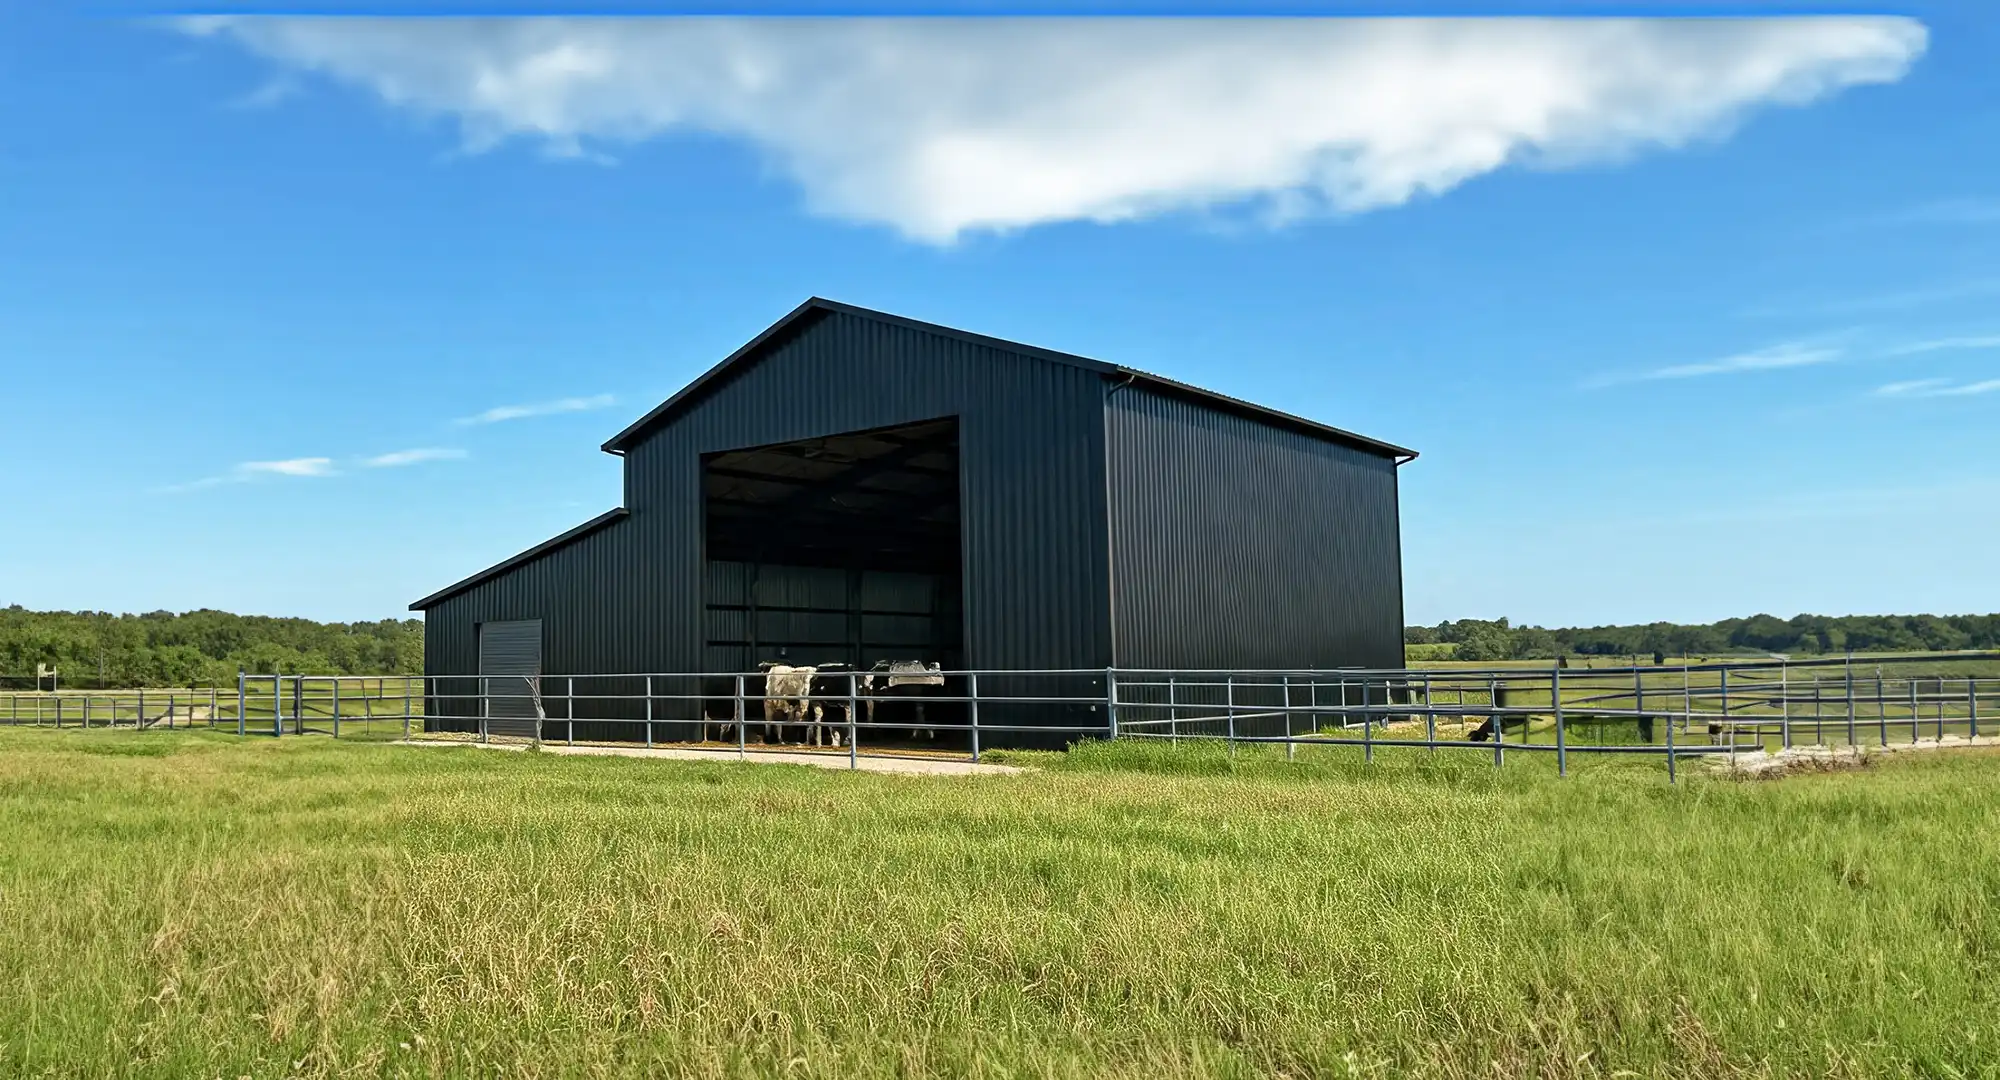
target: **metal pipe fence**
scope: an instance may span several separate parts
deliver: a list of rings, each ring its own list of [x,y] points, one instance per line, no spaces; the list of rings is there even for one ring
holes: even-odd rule
[[[1110,669],[939,672],[935,685],[897,689],[870,683],[868,671],[821,670],[803,685],[767,684],[761,673],[396,676],[243,675],[235,688],[0,693],[0,721],[61,727],[208,728],[246,734],[389,738],[447,731],[481,741],[698,745],[748,756],[754,747],[780,746],[859,757],[905,754],[963,754],[976,761],[994,745],[1058,747],[1083,738],[1217,742],[1229,748],[1282,745],[1291,759],[1304,747],[1358,747],[1370,761],[1381,748],[1472,751],[1503,765],[1509,753],[1550,754],[1565,774],[1574,755],[1650,755],[1663,761],[1672,779],[1682,758],[1817,746],[1839,748],[1978,739],[1993,734],[2000,695],[2000,652],[1596,668],[1450,668],[1221,671]]]

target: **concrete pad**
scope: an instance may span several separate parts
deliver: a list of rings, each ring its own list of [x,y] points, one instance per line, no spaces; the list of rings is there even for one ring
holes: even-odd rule
[[[1744,750],[1735,754],[1715,753],[1706,757],[1706,763],[1715,770],[1740,776],[1763,777],[1861,767],[1872,758],[1903,753],[2000,746],[2000,737],[1983,735],[1975,738],[1948,734],[1942,738],[1930,737],[1914,742],[1892,742],[1886,746],[1865,744],[1846,746],[1801,745],[1787,750]]]
[[[540,747],[543,753],[579,756],[608,756],[725,763],[766,764],[789,764],[848,771],[851,762],[846,754],[756,749],[738,750],[734,748],[658,747],[595,745],[553,745],[545,743]],[[863,753],[852,765],[861,771],[913,775],[965,776],[970,775],[1014,775],[1026,770],[1013,766],[949,758],[872,756]],[[479,749],[523,751],[530,747],[526,742],[483,742],[432,738],[399,740],[394,745],[433,747],[469,747]]]

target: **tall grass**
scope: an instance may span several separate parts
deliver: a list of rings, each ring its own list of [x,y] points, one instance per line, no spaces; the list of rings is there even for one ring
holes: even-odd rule
[[[1973,753],[1894,761],[1861,772],[1755,783],[1700,779],[1669,788],[1655,766],[1590,761],[1559,781],[1546,761],[1492,766],[1473,756],[1302,750],[1296,763],[1259,750],[1122,744],[1026,758],[1042,768],[1014,777],[936,778],[185,734],[0,730],[0,1075],[17,1076],[567,1075],[1224,1076],[1997,1075],[2000,1043],[2000,756]]]

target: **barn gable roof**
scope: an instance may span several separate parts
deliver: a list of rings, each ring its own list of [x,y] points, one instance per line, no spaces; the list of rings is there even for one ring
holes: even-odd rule
[[[440,602],[595,533],[630,515],[626,508],[615,508],[412,603],[409,610],[416,611],[426,610]]]
[[[601,445],[604,452],[621,454],[655,427],[696,402],[738,370],[758,361],[765,353],[831,314],[839,313],[1088,370],[1101,375],[1195,401],[1224,412],[1325,439],[1395,459],[1399,465],[1417,457],[1412,450],[1126,366],[970,332],[813,296],[675,394]]]

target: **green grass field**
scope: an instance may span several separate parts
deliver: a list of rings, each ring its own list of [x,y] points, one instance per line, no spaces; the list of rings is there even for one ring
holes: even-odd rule
[[[677,1076],[1995,1076],[2000,1063],[2000,754],[1913,754],[1866,770],[1757,783],[1698,778],[1669,788],[1655,763],[1585,762],[1560,781],[1545,760],[1494,769],[1475,755],[1306,751],[1290,765],[1278,754],[1156,744],[1092,745],[1016,777],[913,778],[752,765],[710,765],[178,733],[0,729],[0,1076]]]

